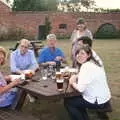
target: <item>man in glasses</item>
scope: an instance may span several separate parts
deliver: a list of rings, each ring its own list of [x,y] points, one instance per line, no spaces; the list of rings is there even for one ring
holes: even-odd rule
[[[21,39],[20,42],[18,49],[17,49],[11,53],[10,58],[10,64],[11,72],[14,73],[18,74],[22,74],[24,70],[32,70],[33,74],[38,68],[38,65],[33,51],[31,50],[29,50],[30,41],[26,39]]]

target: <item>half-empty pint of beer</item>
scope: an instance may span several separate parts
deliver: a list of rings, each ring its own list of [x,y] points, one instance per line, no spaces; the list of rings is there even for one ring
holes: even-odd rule
[[[59,79],[61,79],[61,72],[56,72],[56,80]]]
[[[56,79],[57,87],[58,91],[63,91],[63,87],[64,79]]]

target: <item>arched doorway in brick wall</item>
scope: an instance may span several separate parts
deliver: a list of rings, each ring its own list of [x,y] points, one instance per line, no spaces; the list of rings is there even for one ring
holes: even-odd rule
[[[109,23],[104,23],[106,24],[102,24],[98,29],[94,36],[96,38],[115,38],[117,34],[117,30],[115,26],[114,25]]]

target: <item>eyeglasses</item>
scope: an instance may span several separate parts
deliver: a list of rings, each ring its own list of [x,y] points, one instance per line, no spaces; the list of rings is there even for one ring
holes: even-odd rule
[[[28,46],[22,45],[21,44],[21,48],[29,49],[28,48]]]

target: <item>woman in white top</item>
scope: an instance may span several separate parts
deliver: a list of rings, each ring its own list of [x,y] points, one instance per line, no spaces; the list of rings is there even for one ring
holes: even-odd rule
[[[64,99],[64,103],[65,107],[70,114],[72,120],[89,120],[88,115],[86,111],[86,108],[93,109],[101,108],[101,109],[105,107],[105,104],[110,100],[111,96],[110,91],[108,86],[104,69],[98,61],[96,61],[92,55],[92,52],[89,46],[88,45],[84,45],[76,51],[76,58],[78,63],[80,66],[80,70],[78,74],[79,75],[72,75],[69,81],[69,85],[82,94],[81,95],[81,96],[72,97],[66,98]]]

